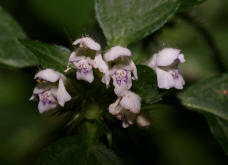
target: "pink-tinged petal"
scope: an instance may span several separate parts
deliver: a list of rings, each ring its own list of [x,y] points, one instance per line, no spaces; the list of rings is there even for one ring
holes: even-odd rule
[[[132,86],[131,72],[120,69],[121,70],[117,70],[112,76],[114,88],[114,91],[117,96],[123,96],[124,92],[131,88]]]
[[[71,97],[66,90],[62,79],[61,80],[60,78],[58,87],[57,96],[58,104],[63,107],[65,103],[66,102],[71,100]]]
[[[149,119],[146,117],[142,115],[138,115],[136,119],[137,124],[142,127],[146,127],[150,126],[151,123]]]
[[[57,103],[49,104],[45,104],[45,105],[40,101],[39,100],[38,109],[41,114],[48,111],[56,108],[57,107]]]
[[[52,92],[50,91],[46,91],[40,94],[39,95],[39,100],[40,100],[38,105],[38,109],[40,113],[43,113],[48,111],[52,109],[55,109],[57,107],[57,103],[56,100],[52,94]]]
[[[139,96],[133,92],[129,91],[126,91],[124,94],[124,95],[121,101],[120,100],[120,105],[125,109],[129,110],[131,113],[138,114],[140,112],[141,106],[141,100],[140,96]]]
[[[108,72],[108,68],[109,70],[108,65],[105,61],[104,61],[101,55],[102,54],[97,54],[99,55],[96,55],[94,59],[94,62],[93,65],[94,63],[93,67],[97,69],[101,72],[104,73]]]
[[[45,80],[50,82],[54,82],[58,81],[60,77],[60,73],[55,71],[51,69],[46,69],[44,70],[43,70],[39,72],[35,75],[35,79],[37,79],[37,78]]]
[[[178,58],[181,63],[184,63],[185,61],[184,55],[183,54],[179,54]]]
[[[114,46],[116,47],[113,47],[105,53],[104,57],[105,61],[109,62],[114,60],[120,57],[127,57],[125,56],[130,57],[131,55],[131,53],[129,49],[119,46]]]
[[[177,89],[183,89],[183,87],[185,84],[185,82],[182,76],[182,75],[179,74],[179,75],[178,79],[175,79],[175,86],[173,86]]]
[[[177,58],[178,60],[178,58],[180,51],[180,50],[172,48],[166,48],[162,50],[157,54],[156,61],[156,65],[159,66],[168,66],[172,64]]]
[[[91,71],[89,71],[86,73],[85,73],[78,71],[76,73],[77,80],[82,80],[86,81],[90,83],[92,83],[94,79],[93,73],[92,69]]]
[[[157,64],[157,54],[155,54],[146,62],[148,66],[155,70],[157,65],[156,62]]]
[[[157,76],[158,87],[164,89],[169,89],[173,87],[174,87],[175,83],[172,75],[168,72],[158,68],[156,68],[156,72]]]
[[[109,73],[110,72],[107,72],[103,74],[102,78],[101,82],[102,80],[102,83],[106,84],[107,89],[109,86],[110,81],[111,79]]]
[[[73,45],[77,45],[80,44],[80,47],[86,48],[96,51],[100,51],[101,47],[100,48],[100,44],[99,44],[92,39],[93,38],[88,37],[85,37],[78,39],[75,41],[74,41]]]
[[[134,80],[138,80],[137,68],[136,67],[133,61],[131,59],[130,65],[132,69],[133,77],[132,79]]]
[[[119,104],[121,98],[118,98],[114,103],[110,104],[108,109],[110,114],[114,115],[118,115],[122,110],[122,108]]]

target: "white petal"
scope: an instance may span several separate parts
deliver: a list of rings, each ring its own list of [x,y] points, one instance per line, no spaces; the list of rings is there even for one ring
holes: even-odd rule
[[[57,94],[57,98],[59,105],[61,105],[63,107],[65,103],[66,102],[71,100],[71,97],[66,90],[62,79],[60,79],[59,82]]]
[[[100,51],[100,48],[101,50],[100,44],[99,44],[89,37],[83,37],[85,38],[76,39],[78,40],[74,41],[73,45],[78,45],[79,43],[81,48],[82,47],[88,48],[95,51]]]
[[[178,57],[180,52],[180,50],[172,48],[166,48],[162,50],[157,54],[156,65],[159,66],[168,66],[172,64]]]
[[[122,113],[122,117],[123,123],[122,124],[123,128],[126,128],[134,123],[136,116],[137,115],[127,110],[123,110]]]
[[[92,70],[90,71],[89,72],[85,74],[86,73],[81,73],[78,71],[76,72],[76,76],[78,80],[82,80],[86,81],[90,83],[92,83],[94,79],[93,72]]]
[[[129,49],[119,46],[114,46],[116,47],[112,47],[109,51],[105,53],[104,57],[105,61],[110,62],[108,61],[112,61],[120,57],[129,56],[127,57],[131,56],[131,53]]]
[[[183,89],[183,87],[185,83],[184,79],[183,79],[182,75],[179,74],[179,75],[178,79],[175,79],[175,86],[173,86],[177,89]]]
[[[133,61],[131,59],[130,65],[132,69],[133,76],[133,80],[137,80],[138,79],[137,70],[137,69]]]
[[[138,114],[140,112],[141,106],[141,100],[140,96],[139,96],[133,92],[129,91],[126,91],[124,94],[124,95],[120,103],[121,106],[125,109],[126,109],[135,114]]]
[[[38,86],[34,88],[33,93],[29,100],[32,101],[37,99],[37,95],[45,91],[47,89],[43,88],[42,88]]]
[[[121,98],[119,97],[114,103],[110,104],[108,110],[109,108],[109,113],[113,114],[111,115],[116,115],[120,113],[122,110],[122,108],[119,104]]]
[[[59,80],[60,76],[60,73],[55,71],[51,69],[46,69],[44,70],[43,70],[39,72],[35,75],[35,79],[38,78],[51,82],[55,82]]]
[[[184,64],[185,60],[184,55],[183,54],[179,54],[178,58],[182,64],[183,62]]]
[[[37,95],[36,94],[32,94],[32,95],[29,99],[29,101],[32,101],[37,100]]]
[[[175,83],[173,78],[171,74],[170,73],[158,68],[156,68],[157,79],[158,85],[159,88],[168,89],[172,88],[173,86],[174,88]]]
[[[124,122],[123,120],[122,127],[125,128],[129,127],[129,122],[128,124],[125,120]]]
[[[101,79],[102,83],[106,84],[107,89],[109,87],[110,79],[111,79],[109,73],[108,72],[104,74],[103,73],[102,80]]]
[[[116,76],[115,74],[112,76],[114,88],[114,91],[117,96],[123,96],[123,95],[125,92],[126,91],[132,87],[131,73],[130,72],[126,73],[129,75],[127,76],[128,78],[127,82],[126,82],[122,80],[121,83],[122,84],[118,84],[116,80]]]
[[[48,111],[56,108],[57,107],[57,103],[43,105],[41,101],[39,101],[38,108],[38,109],[41,114]]]
[[[101,55],[102,54],[97,54],[99,55],[96,55],[94,59],[94,63],[93,67],[97,69],[101,72],[104,73],[108,72],[108,65],[103,59]]]
[[[156,69],[156,64],[157,66],[156,62],[157,64],[157,54],[155,54],[147,61],[149,62],[146,62],[148,66],[152,68],[152,69]]]
[[[148,119],[142,115],[138,115],[140,116],[137,116],[136,121],[139,126],[143,127],[147,127],[151,124],[149,120],[150,119]]]

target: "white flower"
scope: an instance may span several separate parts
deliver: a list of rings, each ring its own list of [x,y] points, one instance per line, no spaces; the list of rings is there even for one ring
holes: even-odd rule
[[[137,116],[136,121],[138,125],[142,127],[146,127],[150,126],[151,123],[149,119],[145,116],[140,114],[140,115]]]
[[[65,88],[64,83],[66,80],[65,76],[60,73],[55,71],[51,69],[46,69],[39,72],[35,75],[35,79],[37,79],[38,83],[36,87],[34,89],[33,94],[30,99],[31,100],[36,100],[38,96],[39,100],[38,109],[40,113],[43,113],[49,110],[56,108],[58,104],[63,107],[65,103],[66,102],[70,100],[71,100],[71,96],[68,93]]]
[[[132,79],[135,80],[137,80],[138,79],[136,66],[135,66],[134,62],[130,59],[131,54],[130,50],[126,48],[124,48],[120,46],[115,46],[105,53],[104,58],[106,62],[112,62],[113,64],[112,68],[109,71],[109,76],[112,77],[113,81],[113,84],[115,88],[114,91],[115,92],[117,96],[122,96],[124,92],[130,89],[132,85]]]
[[[75,45],[79,45],[79,47],[74,50],[71,55],[69,59],[68,65],[66,70],[64,71],[66,72],[71,69],[71,65],[72,63],[77,70],[76,76],[78,80],[82,80],[92,83],[94,79],[93,70],[93,68],[97,69],[105,75],[108,71],[108,65],[104,61],[102,58],[100,51],[101,49],[100,45],[90,38],[89,37],[86,37],[78,39],[72,44]],[[103,82],[107,85],[106,81]]]
[[[150,67],[154,69],[157,75],[158,87],[160,88],[169,89],[173,87],[177,88],[178,89],[183,89],[185,82],[182,76],[179,72],[178,67],[179,63],[183,63],[185,62],[184,55],[180,53],[180,50],[172,48],[165,48],[158,53],[153,55],[151,59],[149,60],[148,65]]]
[[[138,95],[133,92],[129,91],[125,91],[122,97],[118,97],[117,99],[114,103],[109,106],[109,112],[113,115],[115,115],[118,119],[123,121],[122,125],[124,128],[128,127],[128,126],[133,124],[135,119],[136,119],[137,114],[141,113],[140,112],[141,106],[141,99]]]

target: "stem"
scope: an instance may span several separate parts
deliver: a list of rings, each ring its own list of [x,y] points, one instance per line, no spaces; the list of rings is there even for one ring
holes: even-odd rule
[[[222,60],[221,52],[220,51],[216,43],[215,39],[206,25],[190,13],[184,13],[186,14],[181,14],[180,17],[188,23],[191,24],[202,37],[210,50],[211,54],[211,56],[216,63],[218,68],[221,73],[224,73],[226,70],[226,68]]]

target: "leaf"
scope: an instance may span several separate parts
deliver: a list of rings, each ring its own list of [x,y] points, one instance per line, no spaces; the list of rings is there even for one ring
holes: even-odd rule
[[[222,119],[218,117],[206,115],[207,120],[209,124],[211,132],[213,133],[216,138],[223,148],[226,153],[227,156],[228,154],[228,121]]]
[[[94,142],[94,138],[92,138],[97,132],[93,129],[94,125],[90,123],[90,124],[83,128],[86,128],[84,129],[79,129],[84,133],[79,133],[79,135],[65,138],[58,141],[54,144],[49,146],[47,149],[43,150],[37,162],[36,161],[36,165],[45,165],[49,164],[54,165],[74,165],[72,164],[79,165],[117,165],[121,164],[121,162],[117,156],[111,151],[108,148],[101,144]],[[91,129],[92,126],[92,132],[91,130],[87,132],[85,129]]]
[[[227,95],[222,92],[228,92],[228,74],[224,74],[224,75],[211,78],[207,80],[203,81],[200,82],[193,85],[184,91],[180,93],[179,97],[184,105],[190,108],[196,109],[201,111],[210,113],[225,120],[228,120],[228,110],[227,112],[228,106],[228,99]]]
[[[95,3],[96,16],[99,23],[102,29],[107,40],[109,46],[111,46],[119,44],[124,46],[134,42],[143,38],[149,35],[162,27],[177,10],[180,5],[180,0],[107,0],[96,0]]]
[[[206,1],[207,0],[182,0],[181,7],[180,5],[179,11],[183,11],[191,8],[202,3]]]
[[[22,45],[18,39],[23,39],[27,38],[23,31],[17,22],[10,16],[0,7],[0,63],[7,66],[22,68],[23,67],[34,66],[38,64],[38,61],[36,57],[27,49]]]
[[[38,58],[40,63],[42,67],[47,68],[51,68],[61,72],[63,72],[66,68],[70,54],[70,51],[66,48],[61,46],[48,44],[37,41],[27,40],[23,40],[22,43]]]
[[[138,80],[134,81],[133,82],[133,88],[132,86],[133,91],[140,95],[144,103],[148,104],[152,104],[161,100],[162,94],[158,88],[157,85],[157,79],[155,74],[153,70],[147,66],[143,65],[137,65],[138,76]]]
[[[208,120],[211,129],[213,134],[214,134],[222,145],[225,151],[227,152],[228,150],[228,115],[228,93],[227,95],[228,89],[228,74],[223,74],[222,76],[218,76],[205,80],[193,85],[186,90],[182,92],[179,96],[182,102],[185,106],[198,111],[204,114]],[[208,115],[213,116],[209,118],[208,119]]]

